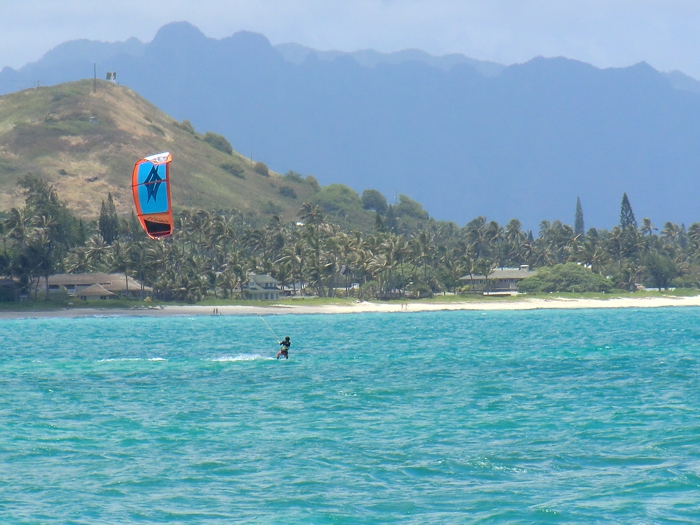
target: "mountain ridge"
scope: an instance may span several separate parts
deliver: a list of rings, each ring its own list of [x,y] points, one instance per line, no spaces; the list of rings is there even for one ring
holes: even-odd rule
[[[417,198],[439,219],[450,219],[462,224],[479,214],[504,222],[515,216],[534,229],[542,219],[571,221],[577,196],[581,197],[587,224],[606,228],[617,222],[621,193],[627,192],[638,215],[658,221],[693,222],[696,205],[693,195],[700,157],[694,145],[700,141],[700,104],[694,79],[678,73],[661,73],[644,63],[624,68],[601,69],[571,59],[538,57],[523,64],[504,67],[498,74],[487,76],[465,61],[444,68],[414,60],[362,64],[350,53],[333,56],[314,51],[292,61],[262,35],[242,32],[222,39],[210,39],[185,21],[163,27],[140,55],[116,53],[98,63],[100,71],[117,71],[120,80],[177,119],[189,118],[198,129],[212,129],[224,134],[237,150],[265,160],[274,170],[313,173],[323,184],[342,182],[358,191],[373,187],[390,196],[398,192]],[[78,75],[78,62],[36,63],[26,72],[4,69],[0,74],[0,90],[18,80],[42,77],[50,82],[66,75]],[[82,71],[92,73],[92,64],[82,63]]]

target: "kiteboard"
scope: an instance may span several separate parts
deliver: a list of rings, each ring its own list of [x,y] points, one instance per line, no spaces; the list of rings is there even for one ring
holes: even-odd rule
[[[141,225],[150,238],[155,239],[170,236],[173,231],[173,223],[170,193],[170,181],[169,166],[173,156],[168,152],[164,152],[145,157],[136,162],[132,174],[132,189],[137,215]]]

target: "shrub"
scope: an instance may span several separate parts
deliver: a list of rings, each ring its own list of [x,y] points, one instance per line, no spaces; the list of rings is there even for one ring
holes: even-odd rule
[[[377,281],[371,280],[360,285],[358,292],[358,297],[362,300],[370,299],[376,297],[379,292],[381,288],[379,283]]]
[[[244,171],[243,168],[232,162],[223,162],[220,166],[223,170],[229,173],[238,178],[245,179]]]
[[[427,220],[429,216],[428,212],[424,210],[421,204],[404,195],[399,195],[399,202],[396,206],[396,212],[398,216],[407,216],[419,219],[423,219]]]
[[[297,199],[297,195],[294,189],[290,187],[286,186],[279,187],[279,191],[281,195],[288,198]]]
[[[56,91],[52,92],[51,97],[52,101],[57,102],[62,101],[66,101],[76,97],[76,95],[80,95],[82,94],[71,90],[72,91]]]
[[[231,144],[221,135],[211,132],[206,132],[203,138],[205,142],[206,142],[216,149],[225,153],[232,155],[233,151]]]
[[[195,133],[194,127],[193,127],[191,123],[188,119],[184,119],[181,123],[175,122],[174,125],[175,126],[189,133],[194,135]]]
[[[357,192],[342,184],[332,184],[323,188],[314,195],[312,202],[318,205],[327,213],[333,213],[339,211],[356,211],[358,212],[362,210],[362,202]]]
[[[382,215],[386,214],[387,208],[387,201],[385,196],[377,190],[371,189],[365,189],[362,194],[362,198],[363,208],[369,210],[373,210]]]
[[[407,287],[408,296],[412,298],[418,298],[416,299],[424,298],[428,298],[433,297],[433,291],[429,285],[421,282],[417,282],[412,284]]]
[[[517,291],[534,293],[565,292],[581,293],[586,292],[608,292],[613,288],[610,280],[587,269],[575,263],[567,263],[553,266],[540,268],[537,274],[520,282]]]
[[[294,171],[290,170],[289,171],[285,173],[283,177],[288,180],[292,182],[299,183],[303,182],[303,180],[302,175]]]
[[[667,288],[672,280],[677,277],[679,272],[676,264],[672,259],[667,256],[656,253],[650,253],[644,260],[646,272],[654,286],[660,290],[662,288]]]
[[[693,275],[686,275],[679,277],[675,278],[671,283],[671,285],[677,288],[696,289],[700,288],[700,281],[697,276]]]
[[[269,170],[266,164],[262,162],[256,162],[254,166],[253,167],[253,171],[257,173],[262,176],[268,177],[269,175]]]
[[[282,212],[282,208],[278,205],[271,201],[266,201],[268,202],[264,204],[263,209],[263,213],[269,215],[277,215],[281,213]]]
[[[319,183],[317,179],[311,175],[307,175],[306,179],[305,179],[314,192],[318,192],[321,188]]]

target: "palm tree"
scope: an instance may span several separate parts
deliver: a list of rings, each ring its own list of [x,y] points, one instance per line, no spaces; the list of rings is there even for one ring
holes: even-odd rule
[[[213,237],[210,233],[211,224],[212,224],[210,213],[204,210],[198,210],[192,215],[191,222],[192,231],[196,237],[196,241],[199,246],[203,247],[207,244],[207,240]]]
[[[318,206],[312,204],[308,202],[304,202],[302,206],[298,213],[299,218],[306,224],[320,224],[325,222],[325,217]]]
[[[140,283],[140,297],[142,301],[144,298],[144,271],[148,263],[148,251],[146,245],[142,242],[136,241],[131,244],[128,253],[129,259],[130,257],[129,265],[136,270]],[[127,280],[127,288],[128,286],[128,278]]]
[[[487,230],[485,217],[481,216],[468,223],[465,227],[465,236],[471,250],[477,259],[484,257],[490,252],[489,236]]]
[[[465,268],[460,258],[454,250],[444,250],[441,259],[441,272],[443,277],[442,281],[448,284],[448,290],[451,284],[451,289],[453,293],[456,293],[457,286],[459,285],[459,279],[465,274]]]
[[[506,264],[511,264],[515,266],[520,266],[523,261],[523,247],[527,239],[527,235],[522,230],[522,225],[520,221],[516,219],[511,219],[506,226],[503,235],[504,241],[502,254],[505,260]]]
[[[131,267],[130,250],[130,245],[119,240],[115,240],[110,246],[107,263],[110,272],[119,272],[124,274],[126,285],[126,298],[129,299],[129,278],[128,273]]]
[[[641,227],[640,228],[640,232],[644,235],[649,235],[649,236],[653,235],[653,232],[658,230],[653,224],[649,218],[644,218],[642,221]]]
[[[222,288],[224,292],[228,292],[227,295],[231,299],[233,296],[234,289],[240,285],[240,280],[234,271],[227,268],[217,276],[217,285]]]
[[[688,249],[690,257],[696,260],[700,254],[700,223],[692,223],[688,229],[688,234],[687,234],[689,242]]]
[[[277,263],[289,266],[292,280],[293,294],[297,295],[296,283],[299,282],[302,288],[299,293],[303,293],[303,276],[305,253],[305,244],[298,240],[294,243],[285,245],[280,254],[280,258],[275,262]]]
[[[100,236],[96,234],[91,236],[87,243],[85,248],[86,252],[86,256],[89,262],[88,266],[90,269],[94,269],[100,266],[104,262],[108,252],[109,252],[108,246]]]
[[[236,230],[233,216],[228,217],[219,213],[213,220],[213,226],[214,238],[216,242],[216,247],[221,251],[220,256],[222,261],[226,260],[229,250],[236,248]]]
[[[82,246],[76,248],[70,252],[64,264],[69,274],[70,273],[75,273],[80,274],[88,272],[90,269],[91,263],[88,251],[86,247]]]
[[[677,224],[670,222],[666,222],[662,231],[661,232],[661,237],[663,238],[674,247],[678,247],[678,241],[681,231]]]
[[[308,203],[304,203],[298,214],[304,223],[304,228],[302,236],[309,248],[310,260],[311,264],[309,266],[311,280],[315,285],[318,295],[322,297],[325,296],[325,290],[323,282],[324,265],[323,254],[323,237],[331,232],[329,225],[325,221],[325,217],[320,210],[318,206]]]
[[[7,223],[7,236],[15,242],[22,248],[26,245],[28,238],[31,234],[32,225],[35,218],[28,213],[26,208],[11,208]]]
[[[26,247],[27,259],[29,262],[36,279],[35,296],[35,300],[37,300],[38,285],[39,277],[45,277],[46,302],[50,299],[49,283],[48,279],[53,272],[55,261],[52,256],[49,237],[45,229],[40,228],[35,229]]]
[[[436,247],[434,242],[435,238],[434,234],[425,229],[418,232],[418,234],[413,237],[410,243],[411,249],[411,256],[414,264],[423,268],[423,279],[426,284],[428,283],[428,275],[427,271],[429,262],[433,259]]]
[[[381,244],[379,248],[385,262],[384,266],[387,273],[387,278],[384,282],[388,285],[393,285],[392,272],[399,263],[401,256],[402,248],[402,244],[399,237],[393,234],[389,234]]]

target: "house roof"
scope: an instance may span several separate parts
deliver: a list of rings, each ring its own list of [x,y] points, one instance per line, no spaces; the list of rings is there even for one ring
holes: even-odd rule
[[[107,283],[100,283],[108,290],[115,292],[119,292],[126,291],[127,287],[126,283],[127,280],[123,274],[109,274],[111,280]],[[140,290],[141,288],[141,282],[138,281],[129,276],[128,278],[128,288],[130,292]],[[152,291],[152,287],[144,286],[144,291]]]
[[[124,274],[86,273],[82,274],[56,274],[49,277],[49,285],[68,286],[90,286],[94,284],[100,284],[107,290],[114,292],[118,292],[125,291],[127,280]],[[128,276],[128,286],[130,291],[140,290],[141,286],[140,282]],[[144,290],[151,291],[151,287],[144,287]]]
[[[109,296],[116,296],[116,294],[106,289],[100,284],[94,284],[90,286],[77,293],[78,297],[86,297]]]
[[[57,274],[49,276],[49,285],[55,285],[64,286],[68,285],[79,286],[88,286],[97,283],[107,283],[111,281],[113,277],[109,274],[101,273],[85,273],[83,274]]]
[[[281,290],[278,288],[264,288],[257,285],[253,283],[249,283],[248,285],[244,286],[243,290],[247,292],[258,293],[270,293],[275,291],[279,292]]]
[[[249,281],[253,281],[257,284],[271,283],[276,285],[281,282],[268,275],[264,275],[250,274],[249,277]]]
[[[534,275],[538,272],[532,271],[528,269],[512,268],[497,268],[488,277],[488,279],[525,279]],[[487,278],[483,275],[467,275],[460,278],[460,280],[483,280]]]

